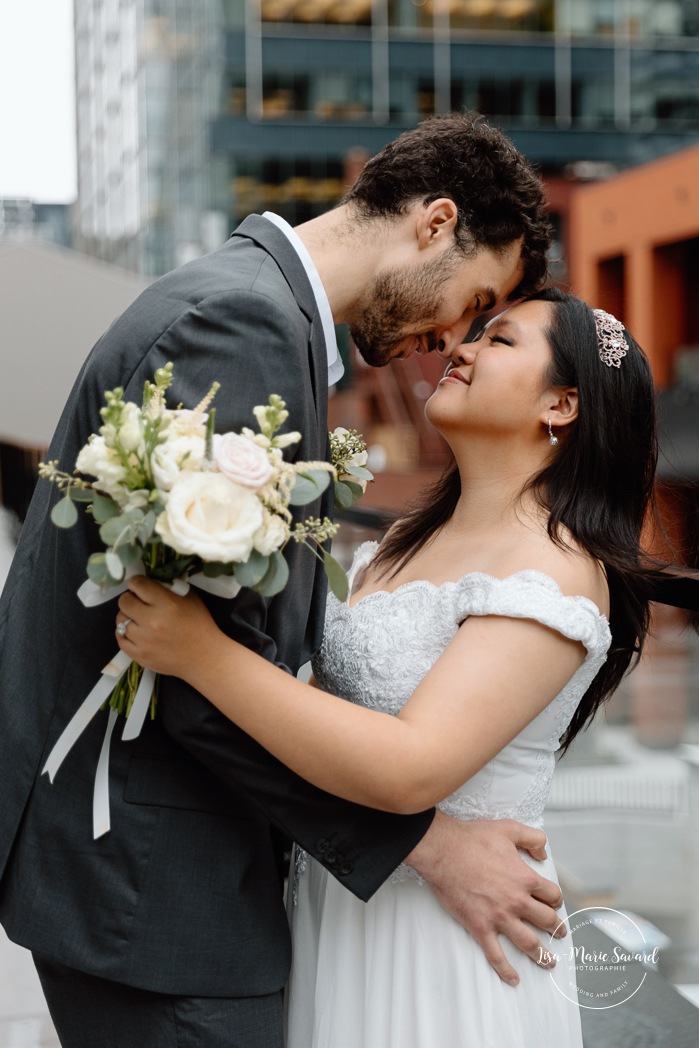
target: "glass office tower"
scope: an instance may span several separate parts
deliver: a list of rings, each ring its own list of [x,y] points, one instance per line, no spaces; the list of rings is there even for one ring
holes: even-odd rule
[[[211,121],[220,113],[224,70],[224,29],[220,0],[75,0],[76,85],[78,152],[78,201],[76,221],[76,246],[85,252],[148,275],[157,275],[213,247],[226,237],[228,218],[216,206],[216,165],[210,149]]]

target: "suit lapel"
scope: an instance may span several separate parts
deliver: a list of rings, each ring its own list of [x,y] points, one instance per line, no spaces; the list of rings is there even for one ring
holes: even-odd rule
[[[253,240],[274,259],[288,284],[300,309],[310,322],[309,365],[319,432],[321,454],[326,455],[324,435],[327,423],[327,349],[321,320],[312,288],[302,262],[288,239],[277,226],[258,215],[251,215],[233,232],[232,237],[243,237]]]

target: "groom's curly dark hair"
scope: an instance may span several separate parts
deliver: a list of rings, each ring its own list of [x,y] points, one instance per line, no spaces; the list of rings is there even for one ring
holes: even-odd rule
[[[459,209],[455,243],[466,256],[483,247],[502,251],[514,240],[523,237],[522,255],[524,270],[522,281],[509,297],[513,299],[533,293],[541,287],[547,276],[547,254],[551,238],[543,185],[537,174],[502,131],[491,126],[478,113],[454,114],[429,117],[416,128],[402,134],[369,160],[341,203],[354,204],[361,219],[402,215],[416,200],[426,205],[441,197],[451,198]]]

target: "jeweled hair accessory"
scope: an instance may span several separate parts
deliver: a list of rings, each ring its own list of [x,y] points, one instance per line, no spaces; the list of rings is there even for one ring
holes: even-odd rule
[[[601,361],[608,367],[620,368],[622,358],[627,354],[628,346],[624,334],[624,326],[617,318],[601,309],[593,309],[595,320],[598,342],[598,350]]]

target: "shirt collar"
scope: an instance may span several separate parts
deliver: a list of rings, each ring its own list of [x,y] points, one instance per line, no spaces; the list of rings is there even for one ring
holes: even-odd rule
[[[304,243],[289,223],[273,212],[267,211],[261,216],[276,225],[285,235],[298,255],[310,282],[320,317],[325,340],[328,365],[328,382],[330,386],[338,382],[344,372],[344,367],[339,353],[331,307],[319,273]]]

